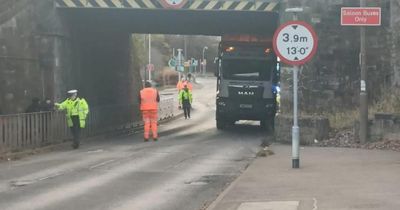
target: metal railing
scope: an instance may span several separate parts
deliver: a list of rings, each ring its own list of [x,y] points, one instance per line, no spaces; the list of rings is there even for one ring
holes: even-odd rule
[[[34,148],[63,142],[71,138],[70,130],[67,126],[65,112],[57,111],[53,112],[43,112],[9,115],[0,115],[0,152],[5,151]],[[139,111],[135,109],[133,105],[114,105],[112,106],[104,106],[91,108],[86,123],[86,127],[82,132],[82,137],[88,137],[117,131],[133,129],[142,126],[142,122]],[[159,106],[159,120],[164,120],[173,117],[174,101],[172,97],[161,98]]]

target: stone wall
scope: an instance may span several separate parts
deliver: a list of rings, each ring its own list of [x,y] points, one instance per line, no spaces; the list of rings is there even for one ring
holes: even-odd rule
[[[309,116],[303,116],[299,118],[300,136],[300,143],[303,145],[308,145],[313,144],[315,140],[320,141],[328,138],[330,130],[329,120],[323,117]],[[292,143],[292,130],[293,120],[292,116],[284,115],[277,115],[275,122],[275,137],[276,141],[284,143]]]
[[[371,141],[375,141],[387,138],[392,136],[396,136],[396,134],[398,138],[400,135],[400,114],[386,113],[377,113],[373,116],[375,117],[369,121],[369,131],[368,133]],[[358,131],[359,127],[356,123],[355,130],[354,129],[356,135],[357,134],[359,130]]]
[[[338,111],[358,106],[360,84],[359,53],[360,46],[359,37],[359,27],[340,26],[340,8],[347,6],[358,6],[359,1],[345,0],[302,0],[297,3],[306,9],[299,19],[311,23],[318,34],[319,42],[318,50],[312,61],[303,66],[300,73],[299,89],[300,99],[300,111],[308,113],[322,113],[330,111]],[[389,1],[371,1],[366,4],[369,6],[378,6],[382,8],[382,27],[367,27],[367,55],[368,81],[367,85],[370,103],[380,96],[381,91],[390,88],[392,72],[390,51],[391,39],[390,9],[392,9]],[[291,112],[292,96],[292,76],[290,67],[284,67],[282,70],[282,112]],[[282,22],[290,19],[291,17],[287,15],[283,15]],[[288,1],[288,5],[293,1]]]
[[[32,98],[37,97],[41,99],[49,98],[53,98],[58,91],[54,84],[55,71],[65,72],[65,69],[70,62],[68,53],[63,53],[68,51],[65,37],[67,33],[53,6],[53,1],[49,0],[45,0],[34,2],[25,0],[7,1],[7,3],[0,12],[0,108],[3,113],[14,113],[23,112],[30,102]],[[63,63],[57,56],[63,56]]]
[[[392,51],[392,60],[393,78],[393,82],[394,86],[399,87],[400,85],[400,2],[398,1],[393,0],[392,2],[391,0],[391,17],[392,39],[391,47]]]
[[[131,45],[129,31],[111,31],[98,24],[94,25],[85,23],[86,18],[90,19],[97,18],[84,16],[76,19],[64,11],[54,9],[54,0],[16,0],[14,1],[5,1],[0,10],[0,112],[4,114],[22,113],[30,103],[32,99],[36,97],[43,100],[47,98],[57,101],[64,100],[67,89],[79,89],[82,96],[87,98],[91,106],[135,103],[137,94],[141,87],[141,80],[138,69],[134,69],[130,51]]]

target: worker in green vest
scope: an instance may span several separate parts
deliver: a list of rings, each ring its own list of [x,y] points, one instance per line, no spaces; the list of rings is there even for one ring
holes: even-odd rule
[[[192,94],[187,85],[184,85],[184,87],[182,91],[181,90],[178,97],[179,103],[179,107],[182,107],[184,111],[185,120],[186,119],[191,118],[190,112],[191,106],[193,99]]]
[[[71,90],[69,91],[68,92],[69,96],[65,101],[60,104],[59,103],[55,103],[59,110],[66,110],[67,123],[70,128],[73,135],[73,148],[75,149],[79,148],[80,140],[80,133],[82,128],[85,128],[86,120],[86,118],[89,112],[89,107],[85,99],[84,98],[80,98],[77,96],[78,92],[77,90]]]

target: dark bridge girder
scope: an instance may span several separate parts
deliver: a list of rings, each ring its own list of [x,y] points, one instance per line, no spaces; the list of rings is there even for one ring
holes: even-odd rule
[[[118,31],[133,33],[175,34],[190,35],[208,35],[217,36],[227,34],[251,34],[272,36],[278,25],[279,14],[275,12],[241,11],[207,11],[185,10],[168,10],[146,9],[110,9],[67,8],[63,9],[59,9],[72,24],[79,27],[88,28],[95,28],[99,30]]]

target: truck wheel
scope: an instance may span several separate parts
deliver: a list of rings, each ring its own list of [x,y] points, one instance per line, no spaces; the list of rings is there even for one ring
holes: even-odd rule
[[[269,132],[273,131],[274,129],[274,120],[272,119],[268,119],[270,120],[261,120],[260,123],[260,127],[265,130]]]
[[[267,127],[267,121],[265,120],[261,120],[260,122],[260,126],[262,129],[266,129]]]
[[[226,122],[222,120],[216,120],[216,126],[218,130],[223,130],[226,126]]]
[[[272,132],[274,132],[275,128],[275,116],[272,116],[270,122],[270,127]]]

